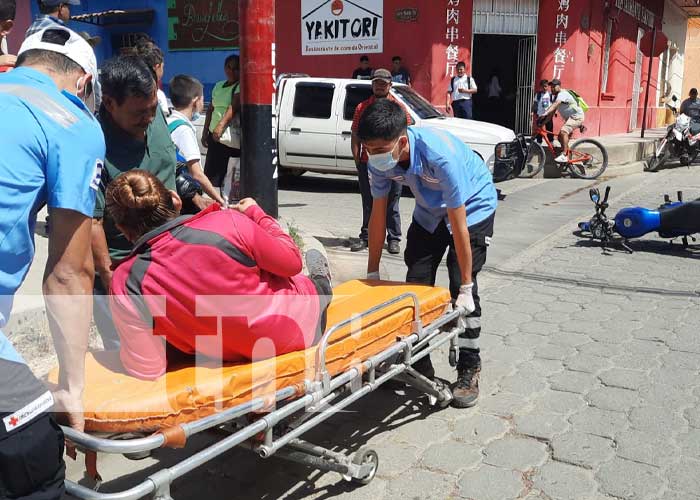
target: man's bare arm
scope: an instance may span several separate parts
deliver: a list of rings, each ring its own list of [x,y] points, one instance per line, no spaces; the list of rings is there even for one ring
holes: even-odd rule
[[[91,236],[91,247],[95,270],[100,278],[105,289],[108,293],[111,285],[112,272],[111,267],[112,263],[107,243],[103,225],[103,219],[99,218],[92,219]]]
[[[61,209],[50,209],[51,222],[49,240],[49,253],[44,275],[43,287],[49,323],[59,363],[59,385],[54,395],[58,411],[67,414],[69,424],[79,430],[83,430],[84,420],[82,409],[82,395],[84,388],[85,355],[87,350],[89,329],[92,312],[92,291],[94,272],[93,260],[91,254],[91,218],[71,210]]]

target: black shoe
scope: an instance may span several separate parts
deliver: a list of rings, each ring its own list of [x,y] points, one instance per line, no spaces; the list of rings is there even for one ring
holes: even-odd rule
[[[365,240],[360,239],[360,240],[353,243],[350,247],[350,251],[352,252],[356,252],[364,250],[368,248],[368,242]]]
[[[400,246],[399,241],[395,240],[392,240],[388,242],[388,252],[391,254],[399,254],[400,252]]]
[[[477,402],[479,394],[479,383],[480,367],[458,368],[457,380],[453,385],[452,390],[454,398],[451,405],[458,408],[466,408],[473,407]]]

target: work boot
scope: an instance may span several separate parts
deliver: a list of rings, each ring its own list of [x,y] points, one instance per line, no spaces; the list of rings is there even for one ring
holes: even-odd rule
[[[468,408],[474,406],[477,402],[479,394],[479,381],[480,367],[459,367],[457,379],[452,388],[453,396],[452,406],[459,408]]]
[[[366,240],[361,239],[351,244],[350,249],[351,252],[356,252],[364,250],[368,248],[368,241]]]

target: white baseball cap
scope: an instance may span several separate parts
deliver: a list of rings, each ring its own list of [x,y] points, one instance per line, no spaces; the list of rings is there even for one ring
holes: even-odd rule
[[[81,36],[70,29],[58,26],[51,26],[43,29],[27,37],[22,44],[18,53],[18,56],[27,51],[36,49],[56,52],[62,54],[76,63],[87,73],[92,75],[93,85],[97,82],[98,78],[97,64],[95,54],[91,45]],[[67,32],[68,36],[64,44],[49,42],[44,40],[44,36],[47,31],[62,31]]]

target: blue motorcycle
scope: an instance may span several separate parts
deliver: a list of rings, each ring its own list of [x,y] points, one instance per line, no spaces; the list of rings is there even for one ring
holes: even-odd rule
[[[602,200],[599,190],[595,188],[590,189],[589,195],[595,206],[595,213],[589,222],[582,222],[577,225],[583,234],[588,233],[592,239],[601,241],[604,250],[616,239],[616,235],[620,235],[622,247],[630,253],[634,253],[627,243],[629,239],[638,238],[649,233],[657,232],[661,238],[673,240],[680,237],[684,248],[688,247],[690,239],[695,242],[693,235],[700,232],[700,199],[684,203],[681,190],[677,194],[677,201],[671,201],[669,195],[664,195],[664,203],[655,210],[639,207],[631,207],[620,210],[611,221],[606,214],[610,189],[608,185]]]

